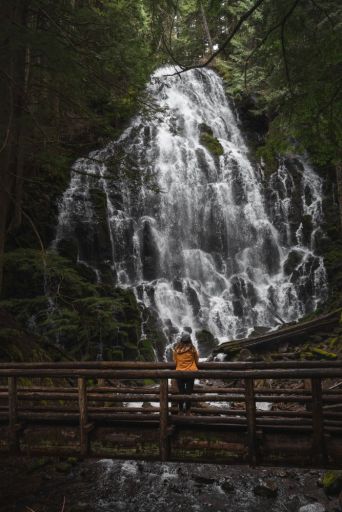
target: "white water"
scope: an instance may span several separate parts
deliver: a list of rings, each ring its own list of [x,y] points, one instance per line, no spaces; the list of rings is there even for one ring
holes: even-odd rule
[[[250,162],[248,150],[232,109],[225,95],[221,79],[211,70],[191,71],[179,77],[163,78],[168,69],[157,70],[147,89],[162,110],[152,118],[136,117],[118,141],[76,162],[74,169],[99,176],[91,178],[74,172],[61,204],[55,247],[63,240],[77,240],[80,260],[93,267],[101,280],[104,269],[111,269],[114,285],[133,287],[139,300],[157,312],[169,333],[188,325],[195,329],[206,328],[221,340],[245,336],[257,325],[275,327],[278,315],[285,321],[295,320],[313,309],[326,297],[327,289],[323,259],[314,254],[316,237],[322,218],[322,183],[306,160],[296,160],[297,184],[283,161],[267,183],[259,169]],[[95,210],[91,192],[94,188],[105,193],[108,231],[105,243],[99,233],[100,221]],[[203,122],[210,127],[224,149],[224,155],[215,158],[200,142],[200,126]],[[303,234],[302,216],[311,216],[312,230],[308,241]],[[283,267],[291,251],[296,251],[297,265],[286,273]],[[107,162],[118,154],[123,155],[122,163],[113,171]],[[291,221],[291,212],[295,206],[298,210],[297,221]],[[133,184],[124,177],[127,169],[134,178]],[[299,200],[295,198],[296,187],[300,187]]]

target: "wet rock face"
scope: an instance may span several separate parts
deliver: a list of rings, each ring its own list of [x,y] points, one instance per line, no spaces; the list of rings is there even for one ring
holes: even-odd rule
[[[207,357],[212,354],[213,349],[218,346],[218,340],[208,331],[204,329],[203,330],[197,331],[196,332],[196,338],[199,351],[201,357]]]
[[[181,78],[169,78],[167,84],[161,84],[165,70],[156,70],[154,78],[148,86],[148,91],[164,113],[146,119],[143,114],[134,118],[120,139],[91,154],[91,158],[77,161],[74,167],[97,178],[74,173],[60,208],[55,247],[61,246],[60,241],[77,241],[78,257],[94,269],[100,280],[107,279],[111,271],[115,285],[134,289],[141,300],[162,322],[165,335],[171,342],[184,325],[190,325],[194,331],[206,330],[219,339],[246,337],[255,325],[274,327],[277,323],[272,308],[285,322],[295,320],[316,308],[327,296],[326,276],[323,259],[316,254],[316,246],[324,239],[320,225],[322,221],[322,182],[304,158],[288,157],[281,160],[271,176],[264,174],[246,144],[245,134],[253,147],[259,141],[248,138],[252,132],[261,140],[267,128],[267,117],[248,112],[257,102],[257,98],[245,98],[239,122],[224,92],[222,80],[211,70],[192,70]],[[115,165],[115,182],[110,178]]]
[[[263,144],[268,130],[269,120],[266,113],[255,113],[258,108],[258,98],[253,95],[241,94],[239,98],[235,102],[235,106],[238,112],[240,125],[247,140],[250,146],[255,149]]]
[[[290,251],[285,262],[283,266],[284,271],[287,275],[291,275],[295,270],[298,265],[302,262],[303,257],[303,253],[297,250],[293,250],[291,251]]]
[[[270,480],[263,480],[265,481],[260,481],[258,485],[254,487],[253,492],[258,496],[262,496],[272,498],[272,497],[276,497],[278,493],[278,487],[276,483],[274,481]]]
[[[143,268],[143,276],[145,280],[150,281],[156,279],[158,276],[159,258],[159,254],[156,242],[155,241],[150,224],[147,222],[145,222],[143,227],[142,234],[142,252],[141,256]]]

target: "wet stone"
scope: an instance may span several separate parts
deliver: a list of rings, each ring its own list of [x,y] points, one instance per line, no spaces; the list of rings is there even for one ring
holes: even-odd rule
[[[311,504],[305,505],[299,508],[298,512],[325,512],[326,510],[326,509],[322,504],[318,503],[313,503]]]
[[[195,485],[200,486],[208,485],[212,485],[216,483],[216,480],[213,478],[204,477],[199,475],[192,475],[192,479],[195,481]]]
[[[231,481],[231,480],[226,479],[221,483],[221,487],[224,492],[228,494],[234,492],[235,488],[235,487]]]
[[[264,481],[260,481],[258,485],[254,487],[253,491],[257,496],[270,497],[268,498],[276,497],[278,493],[278,487],[276,483],[270,480],[262,480]]]
[[[204,329],[200,331],[196,331],[196,339],[198,343],[199,350],[201,357],[205,357],[209,356],[212,352],[218,345],[218,340],[208,331]]]
[[[288,275],[292,274],[296,267],[301,263],[303,256],[302,252],[295,250],[291,250],[293,251],[290,251],[285,262],[283,266],[283,269],[286,275]]]

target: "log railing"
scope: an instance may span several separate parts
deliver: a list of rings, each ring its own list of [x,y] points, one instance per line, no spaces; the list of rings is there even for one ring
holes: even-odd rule
[[[122,425],[136,423],[159,427],[159,454],[161,460],[168,460],[170,456],[170,441],[174,428],[193,428],[197,426],[234,428],[245,430],[248,461],[253,465],[258,463],[258,437],[261,431],[307,432],[311,439],[313,459],[316,464],[324,465],[327,459],[326,434],[342,435],[342,388],[330,389],[321,383],[327,379],[342,379],[342,366],[340,361],[322,362],[304,362],[260,363],[239,362],[235,363],[201,363],[198,372],[178,372],[171,363],[107,362],[0,364],[0,423],[8,422],[8,449],[12,452],[20,451],[20,434],[26,424],[39,422],[62,423],[79,423],[79,454],[86,457],[89,453],[91,431],[101,422],[116,423]],[[192,398],[192,416],[177,415],[177,402],[187,400],[189,395],[181,395],[170,384],[170,380],[187,376],[200,379],[201,384],[196,384]],[[276,410],[259,410],[259,402],[271,402]],[[305,381],[304,389],[291,389],[292,382]],[[153,380],[155,385],[138,385],[145,379]],[[122,404],[140,402],[131,407]],[[209,385],[214,379],[216,385]]]

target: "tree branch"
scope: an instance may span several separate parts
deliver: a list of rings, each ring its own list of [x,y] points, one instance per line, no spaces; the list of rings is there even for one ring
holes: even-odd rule
[[[333,22],[329,14],[326,9],[317,4],[315,0],[310,0],[313,5],[318,9],[325,14],[326,19],[328,19],[333,29],[335,29],[334,23]]]
[[[181,69],[172,74],[162,75],[165,77],[179,75],[183,73],[192,69],[196,69],[203,68],[209,65],[219,54],[223,52],[233,38],[240,29],[243,24],[254,12],[265,0],[257,0],[255,4],[247,11],[242,15],[235,25],[232,31],[221,46],[207,59],[204,63],[195,65],[187,66],[181,66]]]
[[[248,63],[252,57],[255,53],[257,51],[262,47],[270,35],[276,30],[282,26],[283,20],[281,20],[270,29],[255,48],[252,51],[247,57],[245,61],[244,68],[244,81],[245,89],[247,89],[247,67]],[[286,15],[286,16],[291,15],[296,6],[299,2],[299,0],[295,0],[295,1],[292,5],[292,6]]]

